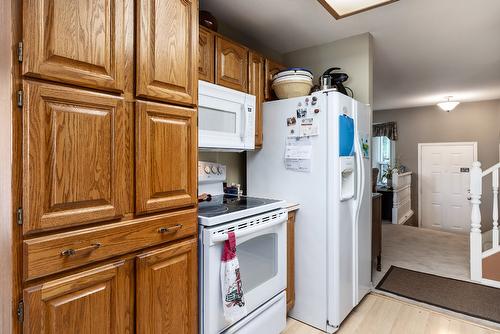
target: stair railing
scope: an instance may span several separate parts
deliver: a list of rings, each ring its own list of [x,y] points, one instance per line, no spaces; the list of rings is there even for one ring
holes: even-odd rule
[[[484,171],[481,168],[481,163],[476,161],[472,163],[472,168],[470,174],[470,194],[469,198],[471,205],[471,220],[470,243],[470,264],[471,280],[488,284],[489,282],[483,278],[483,267],[482,269],[483,258],[487,257],[499,251],[500,251],[499,238],[499,230],[498,221],[499,217],[498,210],[499,180],[499,176],[500,162]],[[493,200],[492,221],[493,225],[492,234],[492,248],[483,251],[483,238],[481,228],[481,213],[480,209],[482,193],[482,184],[483,178],[492,173],[492,186]]]

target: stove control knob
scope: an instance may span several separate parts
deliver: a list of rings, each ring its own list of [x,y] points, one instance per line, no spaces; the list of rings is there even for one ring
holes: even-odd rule
[[[220,167],[218,167],[217,170],[218,174],[222,174],[223,172],[222,168]]]
[[[206,174],[210,174],[211,170],[209,166],[207,166],[209,165],[205,166],[204,170]]]
[[[217,174],[217,167],[213,166],[212,166],[211,170],[213,174]]]

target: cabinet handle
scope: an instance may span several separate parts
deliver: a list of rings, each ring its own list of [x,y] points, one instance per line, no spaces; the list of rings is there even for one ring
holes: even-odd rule
[[[100,243],[95,243],[89,246],[77,249],[70,248],[65,250],[61,252],[61,256],[68,257],[77,255],[80,253],[84,253],[91,252],[101,247],[103,245]]]
[[[158,233],[165,234],[170,233],[174,233],[181,229],[184,226],[181,224],[177,224],[171,227],[161,227],[158,229]]]

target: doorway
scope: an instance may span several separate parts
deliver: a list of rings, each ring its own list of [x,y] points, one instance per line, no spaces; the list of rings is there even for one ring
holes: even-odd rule
[[[477,161],[477,142],[452,142],[450,143],[432,143],[418,144],[418,222],[420,227],[459,233],[468,233],[470,229],[470,209],[467,197],[470,179],[470,170],[473,161]]]

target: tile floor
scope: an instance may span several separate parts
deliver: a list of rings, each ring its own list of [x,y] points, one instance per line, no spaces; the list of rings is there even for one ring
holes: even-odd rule
[[[392,265],[415,270],[463,280],[470,280],[469,267],[469,234],[457,234],[434,230],[424,229],[403,225],[383,224],[382,229],[382,272],[374,271],[373,282],[375,287]]]

